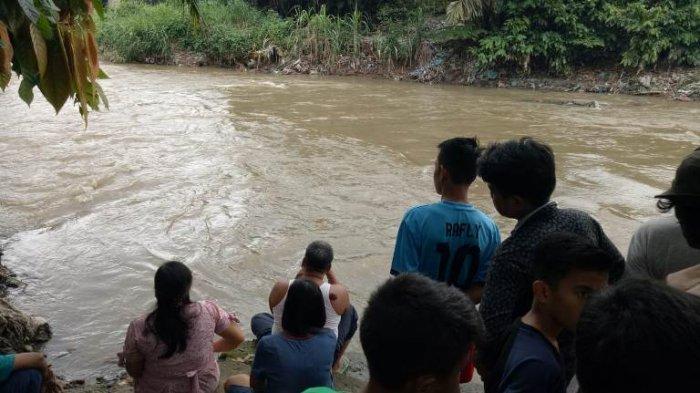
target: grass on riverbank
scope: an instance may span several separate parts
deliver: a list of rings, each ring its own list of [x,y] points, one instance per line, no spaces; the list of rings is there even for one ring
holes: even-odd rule
[[[254,52],[273,45],[281,50],[286,58],[306,57],[315,62],[330,65],[334,64],[342,54],[356,57],[369,53],[387,65],[408,64],[414,58],[424,32],[425,18],[420,9],[397,15],[387,13],[371,31],[359,12],[343,16],[330,15],[322,7],[318,12],[302,10],[295,17],[283,18],[273,11],[258,10],[242,0],[204,0],[201,9],[206,25],[201,29],[193,28],[188,16],[178,4],[168,1],[153,5],[149,5],[140,0],[122,0],[116,8],[108,10],[105,20],[100,23],[98,41],[103,51],[114,60],[128,62],[145,62],[168,63],[172,61],[174,53],[179,50],[204,54],[211,62],[221,65],[244,64]]]

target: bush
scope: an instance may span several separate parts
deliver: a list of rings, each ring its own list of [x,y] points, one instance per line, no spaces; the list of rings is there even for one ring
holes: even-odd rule
[[[622,39],[616,42],[622,43],[616,48],[621,54],[621,64],[628,67],[642,68],[655,65],[662,60],[674,64],[695,66],[700,64],[700,1],[694,0],[659,1],[639,0],[637,1],[622,1],[606,4],[604,8],[604,12],[600,17],[605,23],[614,28]],[[615,45],[616,41],[609,44]]]
[[[122,0],[120,6],[108,12],[104,21],[99,24],[98,43],[118,59],[124,61],[143,61],[149,57],[158,60],[169,59],[172,55],[172,41],[191,34],[191,25],[186,15],[178,8],[169,3],[165,3],[149,6],[140,1],[134,0]]]
[[[291,21],[283,20],[276,14],[257,10],[242,0],[212,1],[204,1],[201,10],[205,25],[200,29],[194,29],[180,4],[169,0],[152,6],[140,0],[122,0],[119,6],[110,10],[101,26],[98,38],[101,48],[122,61],[143,61],[149,57],[157,61],[167,61],[171,59],[173,47],[205,54],[215,61],[224,64],[232,65],[247,59],[252,51],[260,49],[269,44],[275,44],[287,48],[292,26]]]
[[[598,61],[615,61],[626,67],[644,68],[664,62],[680,65],[700,65],[700,0],[690,0],[502,0],[491,15],[485,15],[479,20],[468,21],[484,29],[484,33],[470,50],[482,68],[501,66],[516,66],[527,72],[532,68],[548,70],[555,73],[564,73],[570,71],[572,65],[591,65]]]

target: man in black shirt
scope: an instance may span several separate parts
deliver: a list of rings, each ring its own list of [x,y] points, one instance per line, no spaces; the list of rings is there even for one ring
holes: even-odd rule
[[[554,155],[550,146],[527,137],[522,139],[493,144],[486,149],[479,161],[479,174],[489,187],[494,205],[501,215],[518,220],[516,227],[495,253],[490,271],[487,276],[480,311],[486,328],[487,345],[480,351],[488,356],[498,352],[502,335],[513,322],[524,315],[531,306],[533,277],[532,272],[534,250],[540,241],[553,233],[570,232],[588,239],[595,245],[611,255],[614,262],[609,274],[611,283],[617,281],[624,273],[624,259],[603,231],[599,223],[585,212],[571,209],[560,209],[550,198],[556,184]],[[568,381],[572,376],[575,365],[572,346],[573,335],[564,333],[558,338],[566,365]],[[481,363],[479,371],[485,374],[488,364]]]
[[[567,385],[564,363],[559,348],[558,336],[565,329],[574,330],[584,306],[590,295],[606,287],[613,260],[610,255],[592,244],[588,239],[569,233],[558,233],[550,236],[541,242],[535,250],[533,273],[535,280],[532,285],[534,296],[531,310],[509,329],[509,336],[498,360],[493,367],[491,375],[485,377],[487,393],[565,393]]]

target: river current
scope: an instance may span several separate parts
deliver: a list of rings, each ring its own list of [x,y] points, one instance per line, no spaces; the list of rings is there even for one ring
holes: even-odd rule
[[[580,208],[594,215],[624,255],[633,230],[643,221],[658,215],[653,195],[669,185],[680,159],[700,144],[700,103],[679,103],[660,98],[592,95],[425,85],[370,79],[237,74],[227,70],[125,65],[106,65],[110,79],[103,82],[112,110],[92,114],[86,130],[75,108],[67,105],[58,116],[40,96],[30,109],[17,97],[17,80],[0,97],[0,243],[4,252],[3,261],[29,285],[12,293],[12,302],[22,309],[49,319],[55,336],[45,349],[58,372],[74,379],[112,373],[128,322],[153,306],[152,282],[155,269],[165,260],[178,259],[188,264],[195,273],[194,297],[216,299],[225,309],[237,312],[249,333],[249,317],[267,308],[267,294],[274,280],[295,273],[307,242],[325,238],[336,248],[336,274],[350,289],[353,302],[361,309],[374,288],[387,277],[395,235],[403,212],[412,205],[438,200],[432,189],[432,164],[439,141],[456,135],[478,136],[483,143],[529,135],[550,143],[557,156],[558,184],[554,199],[562,206]],[[515,223],[497,216],[484,185],[479,179],[471,189],[470,201],[496,219],[505,238]],[[600,109],[561,103],[598,100]],[[356,342],[350,351],[360,351]]]

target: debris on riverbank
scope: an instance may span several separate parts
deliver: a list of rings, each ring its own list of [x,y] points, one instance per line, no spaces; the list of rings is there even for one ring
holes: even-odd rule
[[[171,59],[146,58],[146,63],[192,67],[213,66],[232,68],[239,72],[249,72],[291,75],[314,75],[378,77],[404,81],[412,81],[429,84],[443,84],[497,88],[511,88],[557,92],[581,92],[599,94],[620,94],[642,96],[659,96],[683,102],[700,101],[700,67],[690,68],[673,68],[665,71],[657,70],[635,73],[618,67],[578,69],[567,76],[555,76],[539,73],[523,74],[506,70],[478,70],[473,62],[454,54],[423,51],[429,56],[418,60],[412,67],[388,67],[371,55],[365,55],[358,59],[350,56],[341,56],[333,66],[317,62],[307,57],[286,60],[278,55],[279,49],[270,47],[254,53],[247,61],[232,66],[218,63],[202,54],[176,50]],[[260,53],[274,53],[272,59],[260,57]],[[424,42],[422,46],[431,47],[430,42]]]

